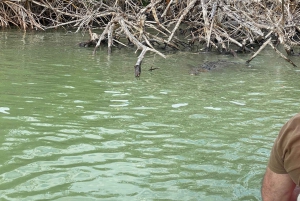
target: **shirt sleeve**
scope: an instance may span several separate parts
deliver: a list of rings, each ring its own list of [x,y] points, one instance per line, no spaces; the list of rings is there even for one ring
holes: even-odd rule
[[[283,126],[278,135],[276,139],[272,148],[269,161],[268,166],[272,171],[278,174],[286,174],[295,169],[300,168],[300,162],[299,164],[300,156],[300,113],[292,118]]]
[[[275,141],[270,154],[270,158],[268,163],[268,167],[274,172],[278,174],[287,174],[287,172],[284,167],[284,165],[282,157],[280,153],[281,153],[280,147],[278,141],[279,140],[278,137]]]

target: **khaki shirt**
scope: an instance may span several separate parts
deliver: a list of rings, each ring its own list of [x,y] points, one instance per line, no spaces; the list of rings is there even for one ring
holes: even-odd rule
[[[269,161],[268,166],[272,171],[278,174],[289,174],[291,178],[295,184],[300,185],[300,113],[290,119],[281,129],[275,141],[271,152]]]

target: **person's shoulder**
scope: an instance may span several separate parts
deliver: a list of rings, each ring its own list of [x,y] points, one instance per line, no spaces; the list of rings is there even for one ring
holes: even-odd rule
[[[295,135],[295,134],[299,135],[300,133],[300,113],[298,113],[293,116],[293,117],[288,120],[282,128],[279,134],[279,136],[291,136],[291,137]]]
[[[296,121],[296,122],[300,121],[300,112],[296,114],[289,120],[289,122],[293,122]]]
[[[279,133],[279,135],[277,139],[280,141],[283,140],[289,136],[291,136],[295,133],[300,133],[300,113],[297,113],[288,120],[282,127]]]

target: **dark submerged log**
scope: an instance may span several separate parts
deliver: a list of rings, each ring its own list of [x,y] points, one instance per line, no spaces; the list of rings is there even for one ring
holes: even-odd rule
[[[134,67],[135,73],[135,77],[138,78],[140,77],[141,73],[141,65],[135,65]]]

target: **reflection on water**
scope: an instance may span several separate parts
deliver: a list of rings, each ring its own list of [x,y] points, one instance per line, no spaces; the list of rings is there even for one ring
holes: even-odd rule
[[[262,177],[273,141],[283,123],[292,115],[298,112],[300,87],[297,72],[270,50],[264,52],[252,62],[251,67],[245,66],[243,56],[236,60],[236,64],[220,71],[203,73],[191,77],[188,65],[198,65],[209,60],[232,60],[232,57],[219,55],[181,53],[168,55],[166,60],[150,54],[145,58],[141,80],[134,79],[133,65],[137,56],[131,51],[115,50],[113,55],[108,57],[103,46],[94,57],[91,49],[81,49],[75,44],[85,39],[80,35],[65,34],[60,32],[46,33],[29,33],[25,34],[15,31],[1,31],[0,36],[1,82],[0,119],[2,127],[0,138],[0,200],[118,200],[260,200],[260,186]],[[152,72],[146,70],[155,64],[161,68]],[[299,59],[293,58],[296,63]]]

